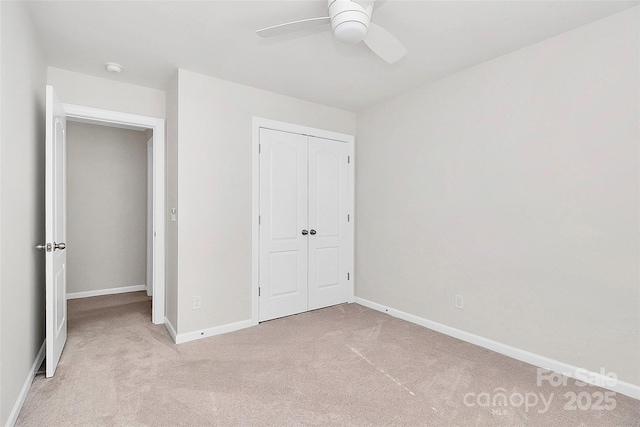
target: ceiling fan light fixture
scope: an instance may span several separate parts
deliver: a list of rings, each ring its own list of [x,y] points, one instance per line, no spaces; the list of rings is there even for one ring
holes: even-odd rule
[[[340,24],[334,28],[334,34],[337,40],[341,42],[351,44],[355,44],[361,42],[365,37],[367,33],[367,26],[361,22],[355,21],[347,21]]]
[[[329,0],[328,4],[332,27],[335,37],[338,41],[349,44],[355,44],[365,40],[371,20],[371,16],[373,8],[373,2],[369,7],[365,7],[351,0]]]
[[[257,30],[257,34],[262,37],[271,37],[293,31],[297,31],[324,25],[330,22],[332,31],[336,40],[348,44],[356,44],[362,41],[374,54],[392,65],[406,55],[407,51],[403,44],[394,36],[383,28],[371,21],[375,0],[328,0],[328,16],[293,21]]]

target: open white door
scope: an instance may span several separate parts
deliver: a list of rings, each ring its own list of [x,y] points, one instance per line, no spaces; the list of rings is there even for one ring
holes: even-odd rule
[[[45,193],[45,229],[46,243],[38,247],[46,252],[46,378],[53,377],[66,341],[67,331],[66,274],[66,163],[66,116],[62,105],[51,86],[47,86],[46,90]]]

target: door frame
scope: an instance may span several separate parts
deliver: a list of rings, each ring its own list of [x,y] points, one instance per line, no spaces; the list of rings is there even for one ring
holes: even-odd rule
[[[252,121],[252,205],[251,209],[252,255],[252,305],[251,324],[256,326],[259,322],[259,300],[258,296],[259,280],[259,214],[260,198],[259,137],[261,128],[344,142],[350,146],[351,166],[349,170],[349,204],[348,208],[351,213],[351,219],[349,232],[351,236],[348,251],[348,262],[350,271],[354,272],[355,188],[355,172],[354,143],[355,139],[353,135],[340,133],[253,116]],[[349,282],[348,297],[347,302],[352,303],[355,299],[354,291],[355,283],[355,274],[353,274]]]
[[[154,232],[153,249],[152,320],[153,324],[163,324],[165,317],[165,178],[166,174],[165,159],[165,120],[160,118],[138,115],[63,103],[64,110],[68,121],[72,121],[135,130],[152,130],[153,162],[153,188],[152,193],[153,203],[153,228]]]
[[[146,277],[146,284],[153,283],[153,249],[153,227],[154,210],[153,205],[153,190],[154,186],[153,179],[154,175],[153,174],[154,169],[153,164],[153,135],[147,142],[147,199],[146,203],[147,211],[147,216],[146,218],[147,224],[146,254],[147,254]],[[148,296],[153,296],[153,285],[147,287],[146,291]]]

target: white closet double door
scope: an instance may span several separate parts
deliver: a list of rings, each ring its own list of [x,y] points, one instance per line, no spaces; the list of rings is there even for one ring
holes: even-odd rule
[[[346,302],[349,297],[353,241],[352,213],[348,210],[352,204],[349,181],[351,146],[344,142],[260,128],[260,191],[259,320],[263,321]]]

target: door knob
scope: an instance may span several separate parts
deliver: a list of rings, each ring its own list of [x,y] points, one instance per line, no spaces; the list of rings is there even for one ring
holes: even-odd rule
[[[316,234],[316,230],[312,229],[311,228],[310,233],[311,235],[315,235]]]
[[[303,229],[301,233],[303,234],[301,235],[306,235],[310,232],[307,231],[309,230]]]
[[[37,244],[35,248],[40,251],[52,252],[53,251],[58,250],[62,250],[66,249],[66,244],[64,243],[56,243],[52,244],[48,243],[46,244],[38,245]]]

